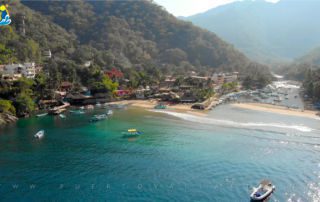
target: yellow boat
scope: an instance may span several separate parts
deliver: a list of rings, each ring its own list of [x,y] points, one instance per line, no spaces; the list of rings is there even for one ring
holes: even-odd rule
[[[125,137],[138,136],[142,134],[142,132],[141,132],[136,129],[128,129],[127,131],[122,133]]]

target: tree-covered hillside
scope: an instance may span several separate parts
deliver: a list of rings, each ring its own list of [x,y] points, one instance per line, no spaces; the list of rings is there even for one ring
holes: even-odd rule
[[[250,62],[244,55],[220,39],[214,34],[196,27],[189,23],[180,21],[149,0],[133,1],[88,1],[78,0],[74,1],[10,1],[9,8],[12,21],[12,25],[0,28],[0,65],[11,63],[36,62],[44,67],[42,72],[38,74],[34,80],[23,78],[13,81],[0,79],[0,94],[1,100],[0,113],[15,114],[19,116],[28,115],[38,107],[37,101],[45,99],[55,99],[55,91],[60,88],[63,81],[68,81],[73,83],[73,93],[79,93],[83,86],[88,87],[93,96],[99,96],[112,97],[114,91],[120,83],[122,88],[133,89],[142,86],[158,84],[163,80],[164,76],[172,74],[182,76],[186,75],[188,71],[194,70],[199,73],[209,75],[214,71],[239,71],[241,76],[256,86],[267,84],[271,78],[268,68],[259,64]],[[114,68],[120,69],[125,77],[120,80],[106,76],[105,71]],[[49,50],[53,53],[51,58],[45,57]]]
[[[76,60],[90,59],[92,56],[89,52],[95,52],[95,63],[101,66],[112,65],[121,68],[127,68],[146,65],[151,63],[156,65],[160,68],[171,69],[181,69],[185,70],[203,67],[218,68],[233,70],[245,70],[250,65],[250,61],[242,54],[210,32],[198,28],[187,22],[180,21],[155,4],[148,0],[136,1],[80,1],[22,1],[23,4],[47,16],[54,22],[64,28],[69,32],[76,36],[79,42],[82,46],[82,58],[76,57]]]
[[[320,16],[318,10],[320,6],[320,2],[316,0],[281,0],[276,4],[268,2],[264,0],[244,0],[225,5],[194,16],[189,17],[186,19],[197,25],[214,32],[227,41],[233,44],[251,58],[257,61],[269,63],[277,61],[289,61],[302,55],[314,48],[320,45],[320,40],[319,36],[320,32],[318,20]]]

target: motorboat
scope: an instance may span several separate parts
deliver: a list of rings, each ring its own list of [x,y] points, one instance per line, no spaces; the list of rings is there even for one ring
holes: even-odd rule
[[[94,108],[94,106],[92,105],[87,105],[85,108],[89,110],[95,109]]]
[[[108,117],[109,116],[113,115],[113,111],[112,110],[108,110],[107,113]]]
[[[107,115],[106,114],[102,114],[100,115],[94,115],[90,120],[91,122],[95,122],[103,120],[107,118]]]
[[[111,109],[109,108],[114,109],[124,109],[128,106],[125,104],[111,104],[109,103],[104,105],[105,107]]]
[[[153,108],[156,109],[167,109],[167,106],[164,104],[160,103],[158,104]]]
[[[70,113],[75,114],[79,114],[77,115],[84,114],[85,114],[85,111],[81,110],[69,110]]]
[[[48,113],[45,113],[36,115],[38,117],[43,117],[47,115],[48,115]]]
[[[34,136],[35,138],[40,139],[44,137],[44,130],[41,130],[37,132]]]
[[[141,132],[136,129],[128,129],[127,131],[122,133],[124,136],[125,137],[134,137],[142,135],[142,132]]]
[[[64,114],[59,114],[59,117],[63,119],[67,118],[66,117]]]
[[[250,196],[251,200],[254,201],[262,201],[266,199],[274,192],[275,188],[275,186],[268,180],[264,180],[262,181],[261,181],[258,187],[254,187],[253,190],[253,191]]]

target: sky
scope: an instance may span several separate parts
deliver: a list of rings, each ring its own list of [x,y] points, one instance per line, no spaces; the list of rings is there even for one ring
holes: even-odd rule
[[[189,16],[207,11],[208,10],[215,7],[233,2],[237,1],[239,0],[154,0],[156,3],[164,7],[169,12],[176,16]],[[267,0],[265,1],[272,2],[276,2],[280,0]]]

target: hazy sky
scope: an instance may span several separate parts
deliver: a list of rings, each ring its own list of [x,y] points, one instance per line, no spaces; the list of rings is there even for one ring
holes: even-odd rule
[[[207,11],[208,9],[216,7],[225,4],[233,2],[239,0],[154,0],[156,3],[166,8],[167,11],[175,15],[176,16],[188,16]],[[265,0],[271,2],[276,2],[280,0],[278,0]]]

